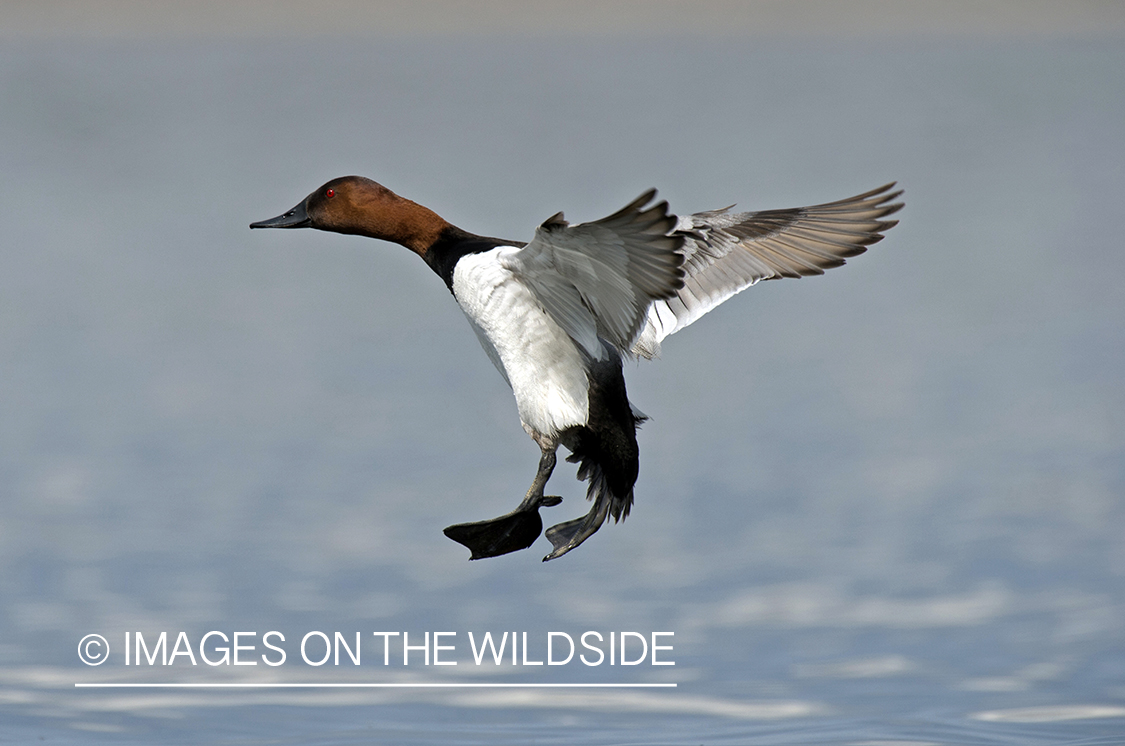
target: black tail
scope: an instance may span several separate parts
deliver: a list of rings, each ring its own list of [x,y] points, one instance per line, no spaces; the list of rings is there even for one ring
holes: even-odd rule
[[[562,443],[573,452],[566,461],[579,464],[577,477],[588,482],[587,499],[594,502],[587,515],[552,527],[545,533],[555,548],[544,560],[557,558],[576,547],[599,529],[608,516],[612,516],[615,522],[622,520],[629,514],[634,498],[633,488],[639,472],[639,450],[635,433],[643,418],[635,413],[628,401],[619,357],[612,355],[609,360],[594,364],[590,370],[589,413],[587,425],[575,428],[563,435]]]
[[[617,522],[628,516],[634,500],[633,488],[639,472],[639,455],[634,426],[625,438],[615,438],[608,442],[584,427],[573,452],[566,460],[571,463],[578,463],[577,479],[588,482],[587,499],[597,505],[602,502],[606,503],[608,514]]]

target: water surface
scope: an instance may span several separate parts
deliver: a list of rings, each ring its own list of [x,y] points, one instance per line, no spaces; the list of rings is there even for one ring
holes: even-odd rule
[[[1125,487],[1122,202],[1125,49],[1117,42],[598,38],[349,41],[13,41],[0,49],[0,242],[0,473],[3,489],[0,529],[0,735],[14,742],[522,744],[1111,744],[1125,739]],[[371,176],[471,231],[520,239],[560,208],[574,221],[601,217],[653,185],[679,210],[787,207],[845,197],[897,178],[908,193],[901,225],[867,254],[820,278],[762,284],[666,342],[662,360],[627,370],[632,400],[653,418],[641,432],[642,470],[634,513],[560,561],[542,564],[546,541],[518,554],[473,564],[440,528],[509,511],[532,476],[538,452],[519,427],[513,403],[442,284],[409,252],[367,240],[305,231],[249,232],[247,223],[282,213],[324,180],[349,172]],[[467,632],[522,633],[541,646],[549,632],[672,632],[674,666],[474,665]],[[283,632],[289,658],[280,666],[123,665],[124,634],[185,633],[194,645],[210,631]],[[75,689],[74,683],[676,683],[675,689]],[[456,632],[458,666],[384,665],[377,631]],[[363,664],[303,664],[296,645],[308,631],[363,635]],[[566,499],[551,517],[579,515],[584,491],[567,465],[551,483]],[[87,633],[103,634],[113,650],[105,666],[83,666],[74,650]]]

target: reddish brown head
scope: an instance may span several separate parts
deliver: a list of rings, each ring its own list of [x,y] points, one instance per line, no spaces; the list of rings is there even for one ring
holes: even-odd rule
[[[347,234],[356,234],[398,243],[409,248],[424,257],[428,248],[450,224],[432,211],[400,196],[376,182],[360,176],[346,176],[331,180],[312,193],[291,210],[273,219],[252,223],[250,228],[299,228],[306,227]]]

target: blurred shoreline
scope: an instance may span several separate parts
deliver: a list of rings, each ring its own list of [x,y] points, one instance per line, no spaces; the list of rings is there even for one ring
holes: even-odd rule
[[[967,0],[860,0],[845,3],[832,0],[618,0],[614,2],[575,0],[569,2],[494,0],[384,0],[380,2],[333,0],[318,2],[247,0],[180,2],[173,0],[48,0],[33,2],[0,1],[0,38],[263,37],[446,35],[628,35],[809,36],[867,38],[889,36],[962,36],[996,38],[1108,37],[1125,35],[1125,4],[1114,0],[1075,0],[1066,4],[1044,0],[996,0],[990,3]]]

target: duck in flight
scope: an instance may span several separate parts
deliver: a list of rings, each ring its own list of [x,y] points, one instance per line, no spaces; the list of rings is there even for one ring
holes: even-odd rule
[[[563,556],[594,534],[611,515],[616,522],[629,515],[639,463],[636,430],[646,417],[628,401],[622,370],[623,358],[654,358],[664,338],[689,325],[722,302],[761,280],[817,275],[863,252],[898,221],[885,218],[901,209],[893,183],[844,200],[803,208],[734,213],[728,208],[675,217],[651,189],[608,218],[570,226],[559,212],[542,223],[529,243],[479,236],[454,226],[429,209],[404,198],[368,178],[347,176],[329,181],[281,216],[251,224],[250,228],[311,228],[396,242],[417,253],[444,282],[467,317],[484,350],[513,390],[523,428],[542,450],[537,472],[522,502],[512,512],[495,519],[448,526],[444,534],[471,550],[471,560],[497,556],[529,547],[543,531],[539,508],[558,505],[562,498],[544,494],[561,444],[570,451],[567,461],[578,464],[578,478],[588,482],[589,513],[546,530],[553,548],[543,561]]]

